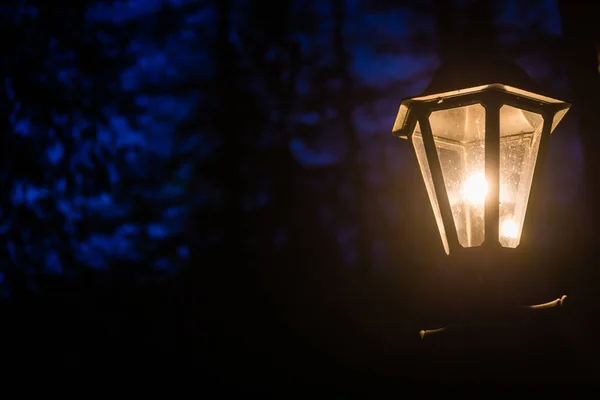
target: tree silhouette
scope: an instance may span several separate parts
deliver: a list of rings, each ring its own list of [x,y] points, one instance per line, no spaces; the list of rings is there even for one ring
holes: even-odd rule
[[[580,6],[564,1],[559,1],[565,42],[565,58],[569,60],[569,76],[573,94],[573,106],[571,111],[578,116],[580,123],[579,127],[584,150],[584,178],[587,203],[585,208],[588,224],[586,237],[584,243],[594,249],[597,238],[594,227],[599,219],[597,208],[600,190],[598,178],[600,167],[596,153],[600,147],[597,135],[600,125],[596,114],[599,106],[600,80],[597,69],[597,59],[596,46],[599,36],[595,24],[594,14],[599,9],[594,5]]]

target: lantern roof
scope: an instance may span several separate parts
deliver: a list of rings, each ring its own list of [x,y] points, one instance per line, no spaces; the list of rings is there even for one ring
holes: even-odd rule
[[[539,104],[554,105],[557,112],[563,109],[568,109],[571,104],[540,93],[538,86],[520,66],[513,62],[497,57],[487,56],[472,60],[466,56],[461,62],[457,62],[455,57],[441,63],[430,84],[420,96],[403,99],[393,129],[393,135],[403,138],[408,138],[411,127],[407,126],[409,111],[413,103],[436,101],[440,103],[449,98],[466,96],[479,92],[498,91],[535,102]],[[558,120],[564,116],[563,112]]]

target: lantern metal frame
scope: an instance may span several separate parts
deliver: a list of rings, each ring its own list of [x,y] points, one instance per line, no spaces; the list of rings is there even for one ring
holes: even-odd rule
[[[496,253],[495,249],[503,248],[499,240],[500,135],[500,109],[505,105],[540,115],[543,120],[539,149],[534,167],[529,198],[534,197],[547,148],[547,143],[556,115],[570,108],[571,104],[556,99],[503,84],[495,83],[450,92],[413,97],[403,100],[392,133],[402,139],[410,139],[418,122],[420,127],[426,154],[450,254],[456,253],[473,252],[480,248],[487,253]],[[468,106],[478,104],[485,108],[484,167],[488,188],[484,206],[484,240],[481,246],[473,247],[464,247],[459,244],[457,229],[455,224],[438,154],[435,145],[429,117],[433,112]],[[526,235],[530,214],[526,211],[521,235]],[[563,118],[564,112],[557,123]]]
[[[449,253],[460,269],[449,276],[449,286],[458,286],[457,290],[450,296],[443,296],[450,302],[454,303],[454,315],[451,308],[445,312],[447,321],[457,321],[441,328],[419,331],[420,338],[447,331],[449,327],[471,326],[471,321],[481,321],[498,319],[544,309],[560,308],[566,298],[565,294],[554,301],[525,307],[518,304],[532,304],[528,300],[524,303],[517,291],[507,289],[517,276],[531,275],[531,269],[524,269],[523,252],[515,251],[521,247],[522,240],[515,248],[503,247],[500,242],[499,232],[500,212],[500,146],[501,130],[500,110],[504,105],[540,115],[542,119],[541,137],[535,164],[533,168],[527,208],[536,203],[541,172],[545,161],[550,134],[569,109],[572,104],[531,91],[531,86],[523,84],[528,90],[521,89],[516,86],[497,83],[477,84],[458,90],[449,90],[431,94],[431,89],[421,96],[403,99],[393,130],[395,136],[410,140],[418,122],[443,227],[438,226],[438,230],[444,229]],[[485,109],[484,170],[488,188],[484,204],[484,240],[480,246],[464,247],[460,244],[440,161],[429,118],[433,112],[475,105],[480,104]],[[526,209],[520,237],[526,237],[529,229],[531,214]],[[478,302],[475,306],[468,305],[465,313],[464,304]],[[441,78],[436,84],[445,82]]]

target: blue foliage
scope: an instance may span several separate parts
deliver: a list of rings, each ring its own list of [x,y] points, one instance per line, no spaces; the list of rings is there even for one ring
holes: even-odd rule
[[[183,245],[177,248],[177,254],[178,258],[183,259],[187,259],[189,256],[189,249],[187,246]]]
[[[289,145],[291,153],[300,164],[307,167],[321,167],[335,165],[339,160],[335,155],[322,151],[323,152],[313,150],[308,147],[302,139],[298,138],[295,138],[291,140]]]
[[[44,272],[55,274],[62,274],[64,271],[59,255],[54,251],[50,251],[46,256],[45,268]]]
[[[46,151],[47,156],[49,161],[52,165],[56,165],[60,162],[64,155],[64,149],[63,145],[59,142],[56,142],[55,144],[48,147]]]
[[[162,206],[170,202],[181,202],[186,193],[181,183],[191,176],[190,166],[184,164],[173,174],[148,180],[148,175],[179,155],[179,145],[172,135],[176,128],[190,113],[197,101],[197,96],[151,95],[136,93],[142,86],[159,85],[179,79],[181,70],[197,63],[198,59],[186,55],[183,46],[197,38],[188,31],[181,35],[175,29],[164,50],[153,43],[154,39],[126,31],[120,24],[148,16],[162,6],[162,2],[90,3],[90,8],[82,14],[53,14],[56,10],[35,2],[11,15],[10,35],[22,35],[22,42],[39,43],[26,51],[17,48],[3,56],[21,64],[33,81],[28,81],[10,71],[4,73],[4,96],[10,103],[7,118],[11,127],[10,145],[15,150],[10,182],[10,203],[3,203],[1,232],[5,236],[6,262],[1,265],[0,272],[30,265],[32,273],[71,274],[79,266],[107,270],[120,260],[144,264],[165,270],[173,268],[175,259],[188,258],[189,247],[182,242],[171,259],[148,251],[181,232],[188,208],[184,206]],[[49,21],[45,33],[35,29],[35,25]],[[92,53],[96,60],[91,70],[85,63]],[[36,87],[37,95],[31,96],[29,85]],[[134,199],[135,193],[142,194],[143,203]],[[34,58],[36,62],[26,62],[24,56]],[[11,286],[2,273],[2,283]],[[41,225],[48,231],[36,233]],[[151,210],[144,215],[140,207]]]

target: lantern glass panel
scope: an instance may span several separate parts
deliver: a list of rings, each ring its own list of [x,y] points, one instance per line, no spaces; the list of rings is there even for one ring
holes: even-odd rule
[[[502,246],[514,248],[519,245],[537,157],[542,133],[543,119],[541,115],[533,113],[510,106],[504,105],[500,110],[500,190],[499,241]]]
[[[433,112],[429,117],[434,141],[457,234],[460,245],[464,247],[472,247],[479,246],[483,243],[485,234],[484,217],[484,208],[487,185],[485,178],[485,110],[479,103],[467,106],[459,107]]]

